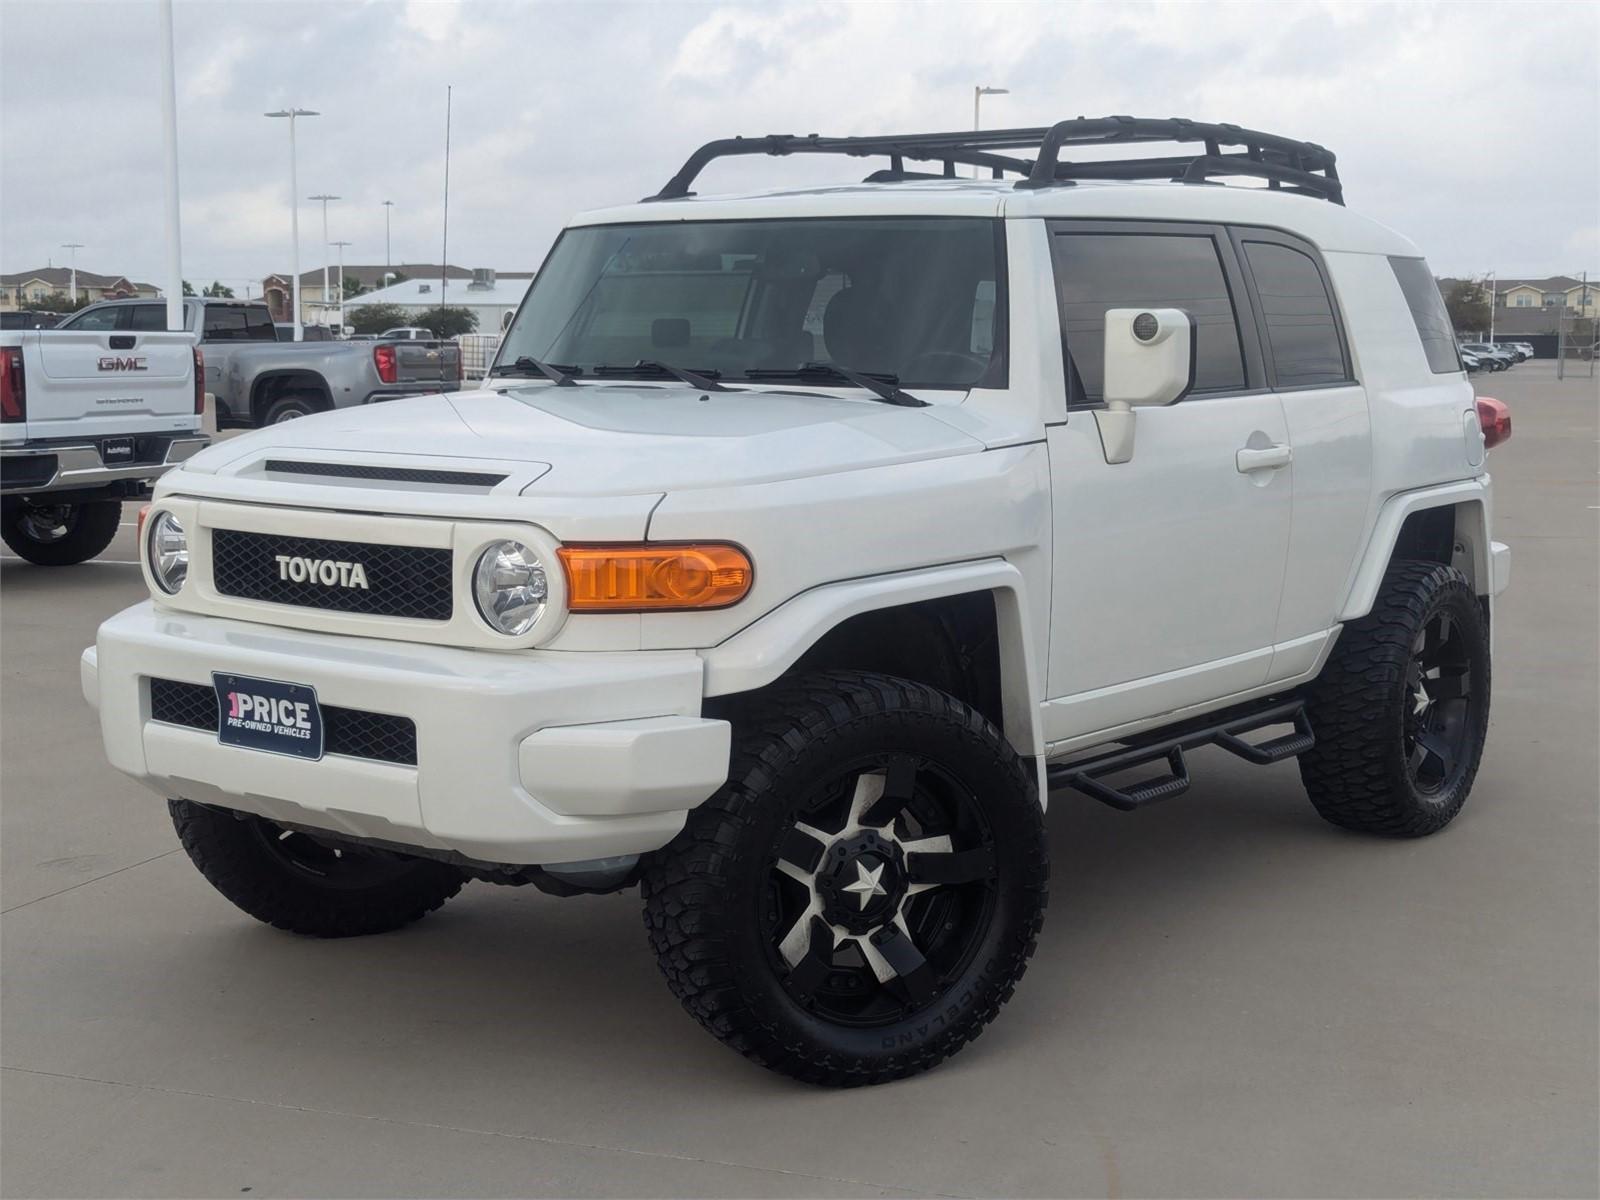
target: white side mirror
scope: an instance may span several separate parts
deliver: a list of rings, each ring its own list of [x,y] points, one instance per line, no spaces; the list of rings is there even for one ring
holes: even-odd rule
[[[1173,308],[1142,309],[1127,308],[1107,310],[1105,317],[1104,350],[1104,398],[1107,408],[1095,412],[1107,463],[1130,462],[1134,450],[1135,406],[1166,406],[1179,400],[1192,387],[1195,375],[1196,340],[1192,318],[1184,310]]]

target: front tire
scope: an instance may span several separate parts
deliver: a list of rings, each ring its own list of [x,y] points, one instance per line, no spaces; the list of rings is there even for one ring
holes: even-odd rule
[[[416,921],[438,908],[462,888],[465,877],[448,864],[382,851],[337,847],[305,833],[285,829],[259,817],[229,812],[181,800],[170,800],[169,811],[185,851],[207,880],[239,909],[274,927],[298,934],[328,938],[353,937],[390,931]]]
[[[1464,805],[1479,766],[1487,729],[1490,693],[1490,648],[1485,614],[1468,580],[1455,568],[1432,562],[1404,560],[1391,564],[1370,614],[1344,628],[1322,673],[1308,693],[1308,714],[1318,741],[1299,759],[1302,779],[1317,811],[1329,822],[1351,830],[1404,837],[1431,835],[1449,823]]]
[[[683,832],[650,862],[643,878],[646,926],[660,967],[684,1007],[716,1038],[759,1064],[807,1082],[838,1086],[878,1083],[926,1071],[976,1037],[1010,997],[1035,947],[1046,901],[1048,858],[1040,806],[1030,772],[995,727],[969,706],[930,687],[887,676],[832,670],[784,682],[755,698],[738,719],[729,782],[691,814]]]
[[[42,504],[9,498],[0,512],[0,536],[11,550],[30,563],[42,566],[74,565],[95,558],[109,546],[119,527],[122,502],[111,500],[72,504]]]

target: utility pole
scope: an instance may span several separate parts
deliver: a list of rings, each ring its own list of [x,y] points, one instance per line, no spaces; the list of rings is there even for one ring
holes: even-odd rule
[[[1496,280],[1495,272],[1491,272],[1489,277],[1490,281],[1489,296],[1489,318],[1488,341],[1491,346],[1494,342],[1495,309],[1497,297]]]
[[[446,301],[445,296],[448,278],[448,203],[451,113],[452,86],[447,85],[447,105],[444,174],[443,236],[442,240],[440,306],[444,308]]]
[[[325,251],[323,256],[322,317],[325,325],[328,319],[330,281],[329,276],[330,272],[325,248],[330,244],[328,226],[328,202],[340,199],[341,197],[329,194],[320,194],[307,198],[322,202],[323,235]]]
[[[167,287],[166,306],[168,331],[184,330],[179,191],[179,174],[172,0],[162,0],[159,8],[162,82],[161,102],[165,159],[165,203]]]
[[[353,243],[341,240],[332,243],[338,250],[339,317],[339,331],[342,337],[345,322],[345,297],[343,257],[343,248]]]
[[[382,203],[385,208],[385,272],[386,276],[391,273],[390,234],[390,220],[394,201],[385,199]]]
[[[974,133],[980,129],[980,102],[982,97],[986,95],[1003,95],[1008,94],[1010,89],[986,86],[975,86],[973,100],[973,127]],[[973,179],[979,178],[981,174],[981,168],[975,165],[973,169]]]
[[[301,288],[299,266],[298,214],[298,192],[295,135],[295,125],[297,117],[321,115],[315,111],[291,107],[263,114],[270,118],[285,118],[289,121],[290,148],[291,234],[292,244],[291,248],[293,324],[294,342],[303,341],[303,332],[301,314]]]
[[[70,290],[69,295],[71,302],[75,305],[77,301],[77,290],[75,266],[75,250],[84,246],[80,243],[65,243],[61,247],[69,249]]]

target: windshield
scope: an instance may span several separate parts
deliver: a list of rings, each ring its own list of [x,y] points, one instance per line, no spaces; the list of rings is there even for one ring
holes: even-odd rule
[[[895,376],[906,387],[947,388],[1005,384],[1004,303],[999,221],[977,218],[854,218],[613,225],[573,228],[561,235],[506,335],[497,362],[509,366],[523,356],[583,373],[655,361],[728,381],[755,373],[800,373],[805,364],[830,363],[858,372]]]

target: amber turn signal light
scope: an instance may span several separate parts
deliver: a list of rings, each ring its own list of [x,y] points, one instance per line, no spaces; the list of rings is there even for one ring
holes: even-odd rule
[[[143,543],[143,531],[151,508],[151,504],[145,504],[140,507],[137,514],[137,521],[136,538],[141,546]]]
[[[735,604],[747,594],[753,581],[753,567],[747,555],[738,547],[726,544],[607,544],[562,546],[558,553],[566,577],[570,612],[635,612],[718,609]]]

